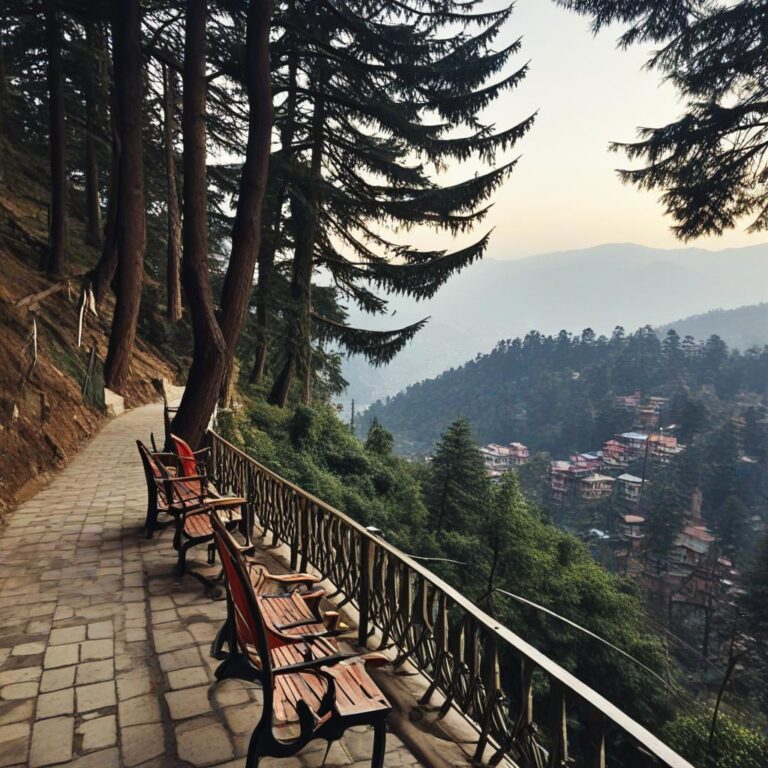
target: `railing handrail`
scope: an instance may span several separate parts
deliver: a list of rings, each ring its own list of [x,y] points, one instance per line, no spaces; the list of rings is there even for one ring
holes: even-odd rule
[[[500,624],[453,587],[393,545],[371,532],[344,513],[271,470],[212,430],[208,434],[231,451],[256,467],[262,472],[342,521],[364,538],[387,552],[442,592],[488,630],[567,689],[594,708],[632,737],[647,751],[671,768],[695,768],[688,762],[647,729],[601,695],[508,628]]]

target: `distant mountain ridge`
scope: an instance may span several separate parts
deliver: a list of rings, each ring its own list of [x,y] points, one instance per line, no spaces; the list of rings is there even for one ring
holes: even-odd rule
[[[714,334],[720,336],[730,348],[742,351],[755,346],[761,347],[768,344],[768,302],[728,310],[714,309],[708,312],[687,317],[656,328],[659,335],[663,337],[670,329],[674,329],[681,337],[689,335],[699,340],[707,338]]]
[[[430,323],[390,365],[376,370],[357,357],[344,362],[344,374],[350,383],[346,396],[363,405],[396,393],[411,383],[431,377],[493,348],[498,340],[524,335],[532,329],[551,334],[563,329],[577,333],[587,327],[608,335],[617,324],[631,330],[645,324],[656,326],[721,307],[725,310],[768,301],[768,244],[716,251],[693,248],[662,250],[627,243],[603,245],[586,249],[550,253],[513,261],[484,259],[450,280],[431,301],[416,303],[406,297],[390,296],[390,306],[394,316],[373,317],[351,309],[351,321],[363,327],[380,328],[400,326],[431,315]]]

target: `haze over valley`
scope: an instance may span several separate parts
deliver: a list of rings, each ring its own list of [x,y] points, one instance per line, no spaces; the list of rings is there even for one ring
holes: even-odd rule
[[[548,334],[564,329],[577,334],[588,326],[599,334],[609,334],[617,324],[630,331],[644,325],[659,326],[716,309],[727,310],[768,301],[768,244],[714,251],[696,248],[656,249],[634,244],[608,244],[586,249],[549,253],[518,260],[485,259],[469,267],[446,284],[433,299],[419,303],[396,295],[390,296],[390,315],[374,317],[350,308],[350,323],[367,328],[395,328],[428,316],[428,324],[388,367],[374,368],[357,356],[344,361],[344,377],[350,382],[344,400],[354,398],[358,406],[366,406],[380,398],[395,394],[410,384],[432,376],[490,350],[499,340],[524,335],[532,329]],[[768,328],[754,328],[751,337],[768,339]],[[708,327],[706,333],[719,332]]]

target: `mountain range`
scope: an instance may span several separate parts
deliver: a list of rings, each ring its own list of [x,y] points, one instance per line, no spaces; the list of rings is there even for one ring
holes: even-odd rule
[[[586,249],[548,253],[519,260],[483,259],[450,280],[431,300],[418,303],[406,297],[390,295],[390,315],[374,317],[350,309],[350,320],[361,327],[377,329],[399,327],[429,315],[429,323],[389,366],[375,369],[359,357],[344,361],[344,376],[350,382],[344,398],[354,398],[360,407],[394,394],[410,384],[438,374],[492,349],[499,340],[521,336],[533,329],[549,334],[564,329],[577,334],[587,327],[607,335],[619,324],[629,331],[643,325],[664,326],[676,318],[684,318],[718,309],[727,310],[768,301],[768,244],[714,251],[696,248],[656,249],[634,244],[608,244]],[[732,342],[724,332],[727,343],[737,346],[754,343],[744,335],[734,336]],[[705,316],[694,325],[701,328],[720,321],[720,316]],[[699,336],[718,331],[713,328],[692,334]],[[684,336],[686,326],[676,323],[677,330]],[[757,309],[755,322],[766,313]]]

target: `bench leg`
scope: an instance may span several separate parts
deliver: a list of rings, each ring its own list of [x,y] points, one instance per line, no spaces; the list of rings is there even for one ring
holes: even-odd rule
[[[383,768],[386,748],[386,734],[387,728],[385,720],[381,719],[374,723],[374,736],[372,753],[371,768]]]
[[[186,567],[186,560],[187,550],[189,545],[181,542],[178,551],[177,572],[179,576],[185,575]]]
[[[246,762],[246,768],[258,768],[259,761],[264,755],[264,748],[266,740],[264,737],[268,730],[268,720],[263,717],[252,734],[249,744]]]

